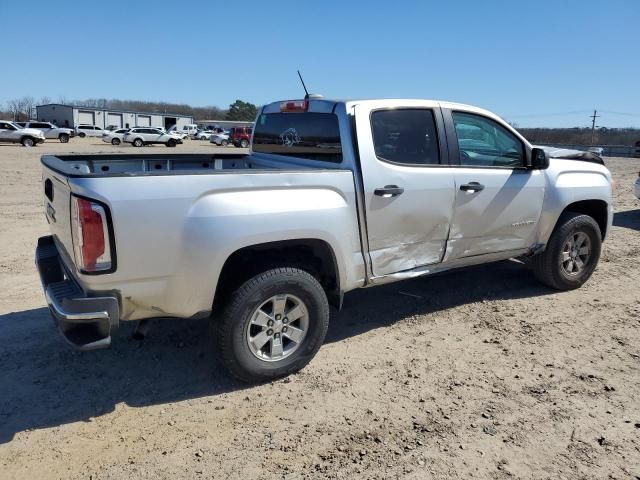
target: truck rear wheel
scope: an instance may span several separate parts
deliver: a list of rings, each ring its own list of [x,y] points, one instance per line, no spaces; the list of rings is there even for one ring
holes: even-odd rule
[[[256,275],[234,292],[217,324],[219,349],[224,364],[231,374],[243,381],[250,383],[267,381],[293,373],[307,365],[317,352],[325,338],[329,320],[329,308],[326,295],[320,283],[309,273],[295,268],[277,268]]]
[[[587,215],[571,212],[562,214],[550,238],[545,251],[531,259],[531,266],[535,277],[546,285],[559,290],[569,290],[579,288],[589,279],[596,267],[600,256],[602,239],[599,226],[593,218]]]

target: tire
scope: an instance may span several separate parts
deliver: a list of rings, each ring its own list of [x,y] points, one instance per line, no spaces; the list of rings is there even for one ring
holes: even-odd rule
[[[121,144],[121,143],[120,139],[116,138],[114,138],[111,140],[111,144],[115,146],[117,146]]]
[[[31,137],[24,137],[21,139],[21,143],[24,147],[28,147],[29,148],[35,146],[36,144],[33,138]]]
[[[228,145],[228,141],[226,140],[222,140],[221,142],[221,146],[223,147],[227,147]]]
[[[68,134],[60,134],[59,137],[59,141],[62,143],[68,143],[70,138]]]
[[[217,323],[219,351],[225,366],[231,374],[242,381],[249,383],[264,382],[291,374],[305,367],[315,355],[323,342],[327,331],[329,319],[329,308],[326,295],[320,283],[309,273],[295,268],[276,268],[254,276],[233,293]],[[253,340],[265,335],[269,338],[259,351]],[[286,314],[294,311],[307,312],[290,321],[286,318]],[[288,337],[294,333],[306,332],[297,343]],[[266,323],[262,326],[251,321],[255,318],[269,319],[271,326]],[[276,308],[275,298],[283,308]],[[280,342],[280,348],[275,347],[278,337]],[[277,314],[279,309],[283,314]]]
[[[142,147],[144,144],[143,140],[139,138],[138,138],[133,141],[132,145],[136,147]]]
[[[77,135],[81,138],[85,138],[86,136],[87,135],[83,132],[81,132]]]
[[[175,147],[177,144],[175,140],[173,139],[169,139],[166,144],[167,147]]]
[[[245,139],[242,139],[240,142],[241,149],[242,148],[247,148],[249,145],[249,141]]]
[[[601,251],[602,238],[600,229],[596,221],[591,216],[572,212],[567,212],[562,214],[551,236],[544,252],[531,258],[531,266],[534,276],[545,285],[558,290],[571,290],[581,287],[591,276],[597,265]]]

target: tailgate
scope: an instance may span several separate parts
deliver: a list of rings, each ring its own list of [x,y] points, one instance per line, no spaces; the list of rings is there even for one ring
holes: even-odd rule
[[[73,262],[73,248],[70,215],[70,199],[71,191],[66,177],[43,166],[42,186],[43,204],[45,216],[49,225],[50,231],[59,249],[62,250],[64,260]]]

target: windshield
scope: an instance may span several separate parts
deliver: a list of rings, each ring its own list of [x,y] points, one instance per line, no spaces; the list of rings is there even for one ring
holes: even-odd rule
[[[338,163],[342,161],[342,152],[338,121],[338,117],[334,114],[322,113],[272,113],[260,115],[256,124],[253,137],[253,151],[258,152],[300,157],[315,160],[334,162]],[[252,131],[248,129],[248,134]]]

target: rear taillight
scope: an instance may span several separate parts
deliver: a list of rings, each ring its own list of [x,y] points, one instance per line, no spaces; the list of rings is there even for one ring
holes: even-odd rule
[[[112,270],[111,246],[109,236],[109,229],[106,207],[96,202],[72,195],[71,206],[73,243],[76,264],[79,270],[84,273],[98,273]]]
[[[285,112],[306,112],[308,108],[308,100],[293,100],[280,103],[280,111],[284,113]]]

